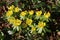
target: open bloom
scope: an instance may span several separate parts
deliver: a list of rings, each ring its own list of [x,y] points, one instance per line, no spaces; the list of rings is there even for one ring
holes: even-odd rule
[[[22,24],[21,23],[22,21],[18,19],[15,19],[13,23],[14,26],[18,26]]]
[[[36,16],[40,16],[42,13],[42,11],[36,11]]]
[[[10,10],[13,10],[14,9],[14,5],[11,6],[7,8]]]
[[[13,14],[13,11],[7,11],[6,16],[9,17]]]
[[[49,18],[50,16],[50,12],[46,13],[44,13],[44,16],[45,18]]]
[[[24,11],[20,13],[20,16],[25,16],[26,14],[26,12]]]
[[[33,15],[34,13],[34,11],[32,9],[30,12],[29,10],[29,15]]]
[[[39,22],[38,24],[38,28],[43,28],[45,25],[46,27],[46,23],[42,22]]]
[[[33,21],[31,20],[33,19],[28,19],[27,17],[26,24],[31,25]]]
[[[13,17],[11,17],[7,19],[10,24],[12,24],[14,22],[15,18]]]
[[[17,6],[14,11],[15,12],[19,12],[20,10],[19,6],[18,8]]]

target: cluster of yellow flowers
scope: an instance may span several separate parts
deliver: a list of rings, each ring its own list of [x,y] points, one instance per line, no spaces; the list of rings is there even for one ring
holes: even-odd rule
[[[22,22],[21,20],[17,19],[16,19],[13,17],[9,18],[8,21],[9,23],[14,25],[15,27],[20,25]]]
[[[12,6],[8,7],[8,12],[7,10],[6,16],[9,17],[14,13],[12,12],[19,12],[21,9],[17,7],[16,8],[13,4]]]
[[[26,26],[30,26],[31,27],[31,30],[33,32],[36,31],[38,28],[44,28],[46,26],[46,22],[43,21],[40,21],[40,19],[38,19],[38,24],[36,24],[37,22],[35,22],[37,20],[34,18],[39,17],[40,18],[42,15],[43,17],[48,19],[50,17],[50,12],[48,12],[46,13],[46,12],[44,13],[40,10],[40,11],[37,11],[35,12],[34,10],[29,10],[28,12],[26,9],[25,11],[20,11],[21,10],[19,7],[15,7],[14,5],[11,6],[10,7],[8,7],[8,11],[6,12],[6,17],[7,17],[7,19],[10,24],[13,24],[14,27],[20,26],[22,25],[26,27]],[[15,18],[15,16],[17,16],[17,13],[19,17]],[[23,19],[25,19],[23,20]],[[32,16],[32,17],[31,16]],[[31,17],[31,18],[30,17]],[[34,25],[35,24],[35,25]],[[33,26],[32,26],[33,25]]]

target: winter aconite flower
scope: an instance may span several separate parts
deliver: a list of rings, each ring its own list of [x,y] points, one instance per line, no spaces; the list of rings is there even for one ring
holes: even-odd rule
[[[26,14],[26,12],[24,11],[20,13],[20,16],[23,16],[23,18]]]
[[[27,17],[26,24],[31,25],[33,21],[31,20],[33,19],[28,19]]]
[[[32,9],[30,12],[29,10],[29,15],[33,15],[34,13],[34,11]]]
[[[45,22],[39,22],[38,24],[38,28],[42,28],[47,25],[46,24]]]
[[[14,7],[14,5],[13,5],[9,7],[8,8],[8,9],[13,11]]]
[[[14,26],[19,26],[20,25],[22,21],[18,19],[15,19],[13,23]]]
[[[20,8],[19,7],[15,7],[14,13],[15,12],[19,12],[20,10]]]
[[[9,17],[13,14],[13,11],[7,11],[6,16]]]
[[[36,16],[40,16],[42,13],[42,11],[36,11]]]
[[[46,13],[44,13],[44,16],[45,18],[49,18],[50,16],[50,12]]]
[[[15,18],[13,17],[9,17],[11,18],[7,19],[10,24],[12,24],[14,22]]]

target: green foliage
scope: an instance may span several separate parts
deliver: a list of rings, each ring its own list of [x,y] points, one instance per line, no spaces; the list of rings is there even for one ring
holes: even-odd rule
[[[4,40],[4,36],[3,32],[0,31],[0,40]]]

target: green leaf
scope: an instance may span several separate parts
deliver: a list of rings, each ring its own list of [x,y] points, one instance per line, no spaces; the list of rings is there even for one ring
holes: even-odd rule
[[[45,27],[46,32],[51,32],[51,30],[50,30],[46,28]]]
[[[18,4],[19,0],[15,0],[14,4],[16,5],[14,6],[18,6]]]
[[[38,28],[38,33],[42,33],[43,28]]]

